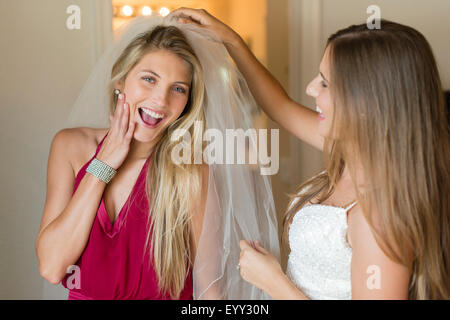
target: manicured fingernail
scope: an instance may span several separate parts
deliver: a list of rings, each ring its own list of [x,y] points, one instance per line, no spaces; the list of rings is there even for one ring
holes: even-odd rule
[[[118,99],[122,100],[123,99],[123,95],[121,92],[118,96]]]
[[[124,109],[126,110],[128,106],[128,103],[124,103]]]

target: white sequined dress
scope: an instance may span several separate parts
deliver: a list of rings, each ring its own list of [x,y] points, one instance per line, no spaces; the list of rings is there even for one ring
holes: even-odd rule
[[[355,202],[345,208],[319,204],[308,205],[302,208],[295,214],[289,229],[289,243],[291,251],[288,258],[287,275],[296,286],[307,296],[312,299],[325,299],[329,300],[342,299],[351,299],[351,264],[352,250],[346,241],[347,227],[347,212],[357,203]]]

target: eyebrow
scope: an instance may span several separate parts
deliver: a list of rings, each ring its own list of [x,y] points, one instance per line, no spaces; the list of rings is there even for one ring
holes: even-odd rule
[[[329,82],[325,77],[321,71],[319,71],[319,72],[323,79],[327,82]]]
[[[142,69],[144,70],[141,70],[141,72],[145,72],[150,73],[154,75],[159,78],[160,78],[162,77],[155,72],[151,70],[146,69]],[[177,81],[174,83],[186,85],[188,87],[189,87],[191,86],[187,83],[182,81]]]

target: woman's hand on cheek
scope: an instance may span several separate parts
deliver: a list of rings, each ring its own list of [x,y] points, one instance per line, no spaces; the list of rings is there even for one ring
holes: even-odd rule
[[[239,263],[240,267],[240,273],[244,280],[259,288],[269,294],[275,286],[277,286],[279,276],[285,276],[280,265],[276,258],[268,251],[260,245],[259,241],[256,241],[253,246],[248,240],[240,240],[240,246],[241,250]]]

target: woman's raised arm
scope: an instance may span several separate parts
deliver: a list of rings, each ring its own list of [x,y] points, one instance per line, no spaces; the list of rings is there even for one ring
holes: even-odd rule
[[[287,94],[281,85],[257,59],[239,35],[226,25],[202,9],[195,9],[181,8],[172,12],[170,16],[177,17],[180,23],[194,23],[204,28],[212,30],[220,37],[234,61],[245,78],[254,98],[258,104],[272,120],[276,122],[298,138],[322,151],[324,139],[318,132],[318,128],[319,120],[316,112],[292,100]]]

